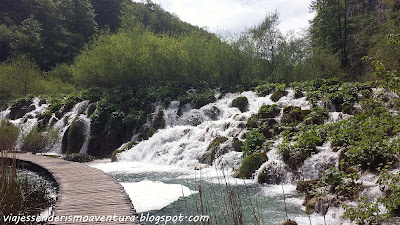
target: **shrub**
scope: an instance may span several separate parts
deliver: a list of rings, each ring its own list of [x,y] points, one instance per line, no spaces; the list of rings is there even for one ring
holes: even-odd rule
[[[400,216],[400,172],[397,172],[397,174],[392,174],[387,172],[386,168],[384,172],[381,176],[379,180],[381,181],[381,185],[385,188],[386,196],[381,199],[380,200],[380,201],[391,214],[396,216]]]
[[[378,202],[369,202],[365,197],[361,197],[356,201],[358,202],[357,206],[347,205],[343,205],[344,210],[345,210],[343,217],[343,218],[348,219],[353,222],[354,222],[359,225],[368,224],[382,224],[385,218],[385,216],[381,211]]]
[[[255,171],[260,168],[260,166],[268,160],[268,158],[266,154],[264,153],[255,153],[248,155],[243,161],[239,169],[239,177],[248,179],[251,178]]]
[[[256,87],[255,90],[258,96],[265,96],[270,94],[275,91],[285,91],[286,87],[286,85],[285,84],[269,83],[265,83],[267,84],[263,84]]]
[[[345,154],[348,159],[350,165],[360,165],[362,169],[375,170],[382,165],[386,165],[390,162],[394,160],[394,151],[389,144],[380,137],[369,137],[371,138],[361,141],[354,146],[350,147],[345,153]]]
[[[18,138],[19,133],[19,129],[8,120],[2,120],[0,124],[0,150],[11,150],[14,148]]]
[[[60,138],[57,132],[58,131],[51,130],[51,129],[43,132],[39,132],[38,128],[34,127],[28,134],[24,134],[23,139],[22,137],[23,144],[21,147],[21,151],[25,151],[34,153],[38,153],[47,152],[52,149],[53,146],[58,142]]]
[[[242,147],[242,151],[243,153],[242,157],[244,158],[253,153],[261,151],[261,149],[265,148],[264,143],[266,139],[264,135],[260,133],[259,132],[257,129],[255,129],[248,135],[247,135],[246,139]]]
[[[311,111],[304,119],[304,120],[306,123],[307,124],[315,124],[319,125],[324,123],[328,118],[329,113],[327,109],[323,107],[317,106],[315,107],[313,107]]]
[[[303,121],[306,116],[310,113],[311,113],[311,110],[301,110],[301,108],[292,106],[288,106],[283,109],[283,114],[281,120],[282,123],[294,123]]]

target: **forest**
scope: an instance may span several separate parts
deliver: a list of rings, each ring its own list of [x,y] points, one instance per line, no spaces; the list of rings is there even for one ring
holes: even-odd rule
[[[10,100],[33,94],[48,94],[69,93],[91,87],[104,88],[134,88],[167,85],[180,85],[188,87],[217,87],[230,88],[240,86],[250,87],[263,82],[275,82],[288,83],[298,80],[307,80],[336,77],[345,81],[364,81],[383,78],[373,76],[374,68],[371,62],[383,61],[388,70],[396,70],[399,66],[399,55],[398,46],[387,45],[389,35],[399,34],[400,3],[396,1],[380,1],[373,3],[342,0],[319,0],[311,2],[310,9],[315,12],[315,17],[310,23],[310,28],[302,37],[283,35],[277,27],[279,23],[279,13],[275,12],[270,13],[258,24],[238,34],[222,35],[213,34],[205,30],[182,21],[177,16],[163,10],[160,6],[150,1],[139,3],[120,0],[111,1],[97,0],[39,0],[25,1],[4,0],[0,4],[0,74],[1,86],[1,98],[3,106]]]

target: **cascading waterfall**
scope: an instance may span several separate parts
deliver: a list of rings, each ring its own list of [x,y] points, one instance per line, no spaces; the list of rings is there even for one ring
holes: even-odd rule
[[[296,99],[294,91],[288,89],[288,95],[282,98],[275,103],[270,99],[271,95],[260,97],[255,93],[250,91],[237,94],[227,94],[220,98],[216,102],[206,105],[199,109],[193,109],[190,104],[183,106],[179,116],[179,101],[172,101],[169,106],[165,108],[158,104],[155,111],[163,109],[166,127],[165,129],[161,129],[148,140],[141,141],[135,146],[119,155],[119,161],[128,162],[132,161],[139,162],[145,162],[160,165],[172,165],[182,167],[199,169],[205,167],[198,161],[206,152],[209,145],[214,138],[221,136],[230,138],[226,143],[222,144],[221,148],[228,147],[233,138],[237,138],[243,141],[242,136],[245,131],[245,127],[246,119],[257,112],[262,105],[266,105],[277,104],[282,107],[287,106],[296,106],[305,109],[311,109],[312,107],[305,97]],[[335,164],[337,160],[337,154],[329,152],[331,150],[327,144],[322,148],[327,150],[322,151],[314,156],[304,164],[303,168],[308,174],[319,175],[321,169],[329,164]],[[282,181],[290,181],[293,177],[286,169],[285,163],[282,161],[277,148],[280,140],[276,140],[273,145],[272,150],[267,153],[269,160],[260,168],[258,172],[265,168],[282,174]],[[224,154],[215,159],[213,167],[228,169],[232,169],[236,168],[240,165],[242,152],[235,152],[232,148]],[[247,97],[249,103],[247,112],[241,112],[238,108],[232,107],[232,101],[239,96]],[[280,122],[281,115],[275,119]],[[335,114],[333,117],[340,116]],[[312,175],[306,175],[308,178]]]

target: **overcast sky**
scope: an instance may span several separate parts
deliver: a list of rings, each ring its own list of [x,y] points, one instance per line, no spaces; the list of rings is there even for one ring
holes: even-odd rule
[[[277,10],[280,14],[280,19],[281,23],[279,27],[284,34],[291,30],[295,30],[295,32],[299,32],[308,26],[308,20],[312,19],[313,15],[309,13],[309,6],[312,0],[153,0],[153,2],[160,4],[165,10],[178,15],[181,20],[203,27],[207,27],[210,31],[215,32],[223,30],[233,32],[240,32],[246,27],[250,27],[256,25],[264,18],[267,13]]]

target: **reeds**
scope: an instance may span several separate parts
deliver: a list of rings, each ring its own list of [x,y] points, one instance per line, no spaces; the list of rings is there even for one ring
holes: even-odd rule
[[[21,171],[18,167],[18,161],[16,157],[16,153],[10,153],[5,150],[9,145],[7,143],[3,143],[0,147],[0,217],[0,225],[4,215],[36,215],[51,205],[52,202],[45,184],[36,180],[31,179],[27,176],[21,173]]]
[[[242,195],[248,195],[243,197],[237,186],[231,184],[223,171],[222,174],[217,176],[218,184],[214,184],[204,181],[201,176],[198,180],[196,177],[196,187],[198,194],[193,197],[196,213],[198,215],[208,215],[210,220],[194,223],[192,224],[211,225],[238,225],[249,224],[260,225],[264,223],[260,215],[256,199],[252,199],[249,193]],[[188,214],[192,213],[188,208],[188,203],[185,197],[185,204]],[[249,186],[246,186],[246,190],[248,190]]]

